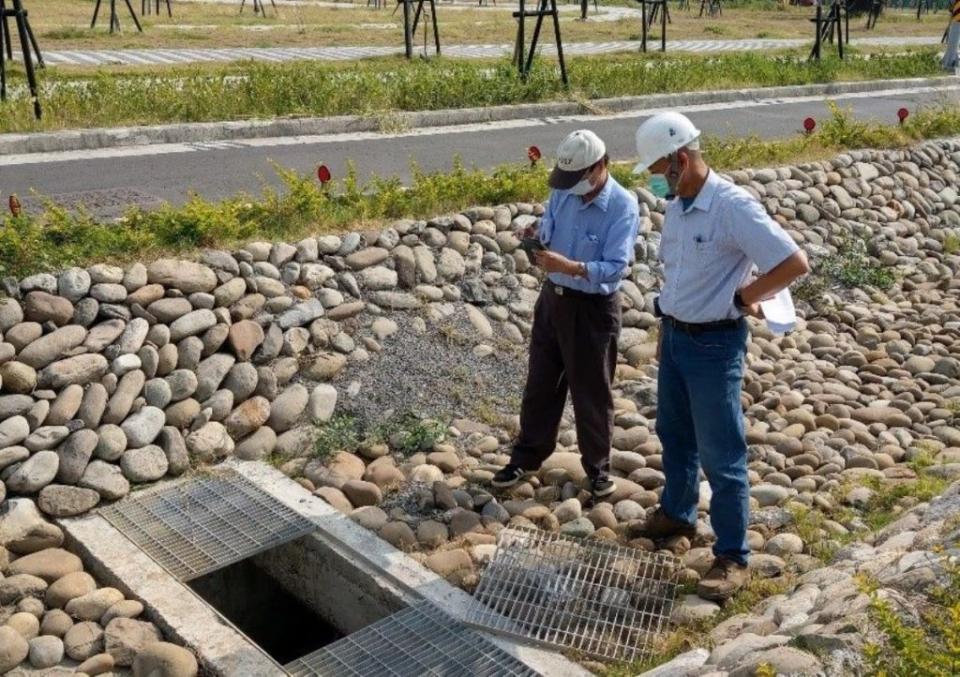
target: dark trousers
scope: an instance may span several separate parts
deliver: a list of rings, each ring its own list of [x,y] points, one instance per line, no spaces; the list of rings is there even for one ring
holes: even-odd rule
[[[617,361],[617,345],[621,324],[620,293],[605,296],[565,293],[561,296],[549,281],[540,294],[535,309],[530,348],[528,375],[521,408],[520,433],[512,453],[511,462],[527,470],[536,470],[555,450],[559,426],[569,390],[573,403],[578,441],[584,469],[590,478],[608,472],[614,417],[611,384]]]

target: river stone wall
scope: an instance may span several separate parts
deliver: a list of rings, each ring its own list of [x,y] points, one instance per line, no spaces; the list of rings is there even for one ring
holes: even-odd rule
[[[5,281],[0,305],[0,492],[53,518],[78,515],[128,494],[132,485],[152,482],[234,455],[246,459],[278,458],[285,470],[340,509],[402,548],[438,551],[422,557],[430,567],[469,587],[498,527],[506,523],[536,523],[574,535],[628,539],[630,525],[655,503],[663,482],[659,445],[653,433],[655,382],[652,301],[659,286],[658,246],[663,204],[641,188],[641,232],[624,290],[624,329],[620,344],[614,460],[619,490],[607,506],[583,511],[575,433],[566,420],[556,454],[536,479],[507,501],[491,496],[480,487],[503,459],[511,427],[494,428],[466,419],[453,422],[453,442],[404,459],[383,446],[326,460],[310,459],[315,423],[327,420],[350,393],[349,378],[409,331],[421,332],[460,313],[470,327],[473,359],[496,361],[512,347],[522,354],[542,277],[518,247],[516,232],[537,222],[543,206],[523,204],[476,208],[426,221],[400,221],[383,230],[311,237],[296,243],[253,242],[235,251],[204,251],[196,261],[166,259],[121,267],[103,264]],[[830,490],[851,477],[906,478],[912,472],[905,464],[921,447],[932,449],[946,476],[960,471],[960,438],[952,404],[960,395],[960,317],[956,305],[960,208],[957,191],[960,143],[940,140],[902,151],[855,152],[797,167],[732,172],[728,177],[755,194],[817,264],[853,238],[867,240],[865,265],[889,267],[899,278],[892,290],[830,288],[799,306],[806,318],[792,335],[777,339],[756,325],[750,347],[743,395],[750,439],[753,507],[773,510],[789,501],[824,507]],[[787,557],[803,562],[804,543],[778,533],[777,517],[758,513],[750,538],[771,573],[782,572]],[[26,554],[60,546],[63,533],[34,510],[25,531],[0,531],[0,541],[11,553]],[[402,502],[380,508],[386,490],[414,481]],[[688,557],[686,577],[695,582],[704,563]],[[446,547],[448,538],[467,536],[465,550]],[[714,608],[683,607],[688,613],[713,613]]]

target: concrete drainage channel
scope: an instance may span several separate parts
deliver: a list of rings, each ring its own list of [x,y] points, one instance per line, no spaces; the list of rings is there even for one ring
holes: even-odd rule
[[[207,674],[251,677],[282,675],[421,675],[425,674],[586,676],[591,673],[558,653],[465,626],[474,599],[349,519],[269,465],[231,460],[209,475],[201,475],[140,491],[102,512],[60,521],[70,548],[83,559],[91,574],[143,603],[148,617],[162,629],[167,638],[194,650]]]

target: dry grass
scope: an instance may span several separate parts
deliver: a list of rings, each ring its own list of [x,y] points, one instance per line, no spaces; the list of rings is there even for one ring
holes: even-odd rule
[[[107,32],[108,20],[102,7],[97,29],[88,29],[93,12],[93,0],[23,0],[43,49],[108,49],[157,47],[178,48],[380,45],[397,46],[402,43],[402,13],[393,13],[393,4],[379,10],[366,7],[365,2],[341,7],[281,6],[278,15],[271,8],[266,19],[253,15],[249,0],[243,15],[239,14],[240,0],[228,5],[174,1],[174,18],[168,19],[164,13],[142,17],[145,33],[137,34],[124,6],[118,7],[123,33],[111,35]],[[717,19],[698,18],[698,10],[682,11],[674,9],[667,36],[672,39],[811,38],[810,8],[791,7],[777,11],[771,1],[770,8],[729,8]],[[472,44],[509,43],[516,29],[510,12],[515,5],[503,0],[498,7],[451,6],[441,2],[438,11],[443,44]],[[563,38],[568,42],[639,39],[639,21],[631,18],[616,21],[578,20],[578,13],[570,8],[562,13]],[[939,35],[947,18],[941,13],[925,16],[919,23],[912,14],[888,11],[881,19],[876,30],[867,33],[862,18],[851,20],[852,38],[870,35]],[[139,12],[141,2],[131,0]]]

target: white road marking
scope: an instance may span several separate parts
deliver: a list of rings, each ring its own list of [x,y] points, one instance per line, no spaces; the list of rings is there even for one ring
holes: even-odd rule
[[[253,148],[267,148],[300,145],[319,145],[425,136],[444,136],[510,129],[531,128],[575,122],[593,123],[599,121],[647,117],[663,110],[678,110],[690,113],[786,105],[802,103],[870,98],[881,98],[935,92],[944,96],[960,94],[960,83],[952,86],[904,88],[823,96],[819,95],[784,98],[749,99],[738,101],[644,109],[597,115],[587,113],[562,117],[530,118],[445,126],[424,127],[392,133],[366,132],[225,140],[202,142],[135,145],[101,149],[58,152],[46,152],[0,156],[0,166],[11,166],[115,158],[138,157],[184,153]]]

